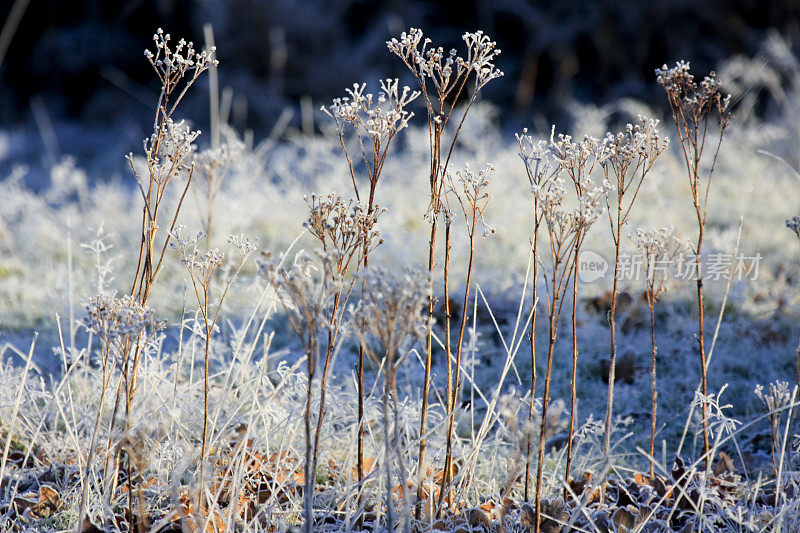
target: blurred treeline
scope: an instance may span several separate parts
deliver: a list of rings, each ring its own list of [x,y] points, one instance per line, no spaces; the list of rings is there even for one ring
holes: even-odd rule
[[[157,84],[141,51],[150,45],[156,27],[204,43],[203,25],[210,22],[219,51],[221,86],[230,88],[233,125],[267,131],[283,109],[311,96],[315,109],[356,81],[374,82],[379,77],[407,75],[397,59],[387,53],[384,42],[410,26],[421,27],[434,41],[448,47],[459,46],[461,32],[480,28],[496,40],[503,52],[498,63],[507,76],[488,88],[487,95],[509,116],[555,116],[574,100],[602,103],[626,96],[656,103],[661,99],[652,74],[655,67],[681,59],[690,60],[699,72],[715,68],[723,60],[737,55],[754,56],[770,31],[777,31],[797,50],[800,43],[800,2],[796,0],[605,0],[595,1],[451,0],[438,2],[421,0],[30,0],[0,66],[0,121],[7,125],[29,120],[32,99],[44,103],[52,116],[98,124],[138,115],[155,101]],[[195,91],[191,102],[201,127],[208,114],[203,91]],[[6,23],[13,4],[26,0],[0,0],[0,22]]]

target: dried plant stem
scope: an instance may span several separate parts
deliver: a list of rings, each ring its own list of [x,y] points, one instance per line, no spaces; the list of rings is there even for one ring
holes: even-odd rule
[[[356,465],[358,481],[360,485],[364,477],[364,399],[365,395],[364,388],[364,372],[365,356],[363,344],[359,343],[358,356],[357,381],[358,397],[357,413],[358,417],[357,438],[357,465]],[[377,177],[370,182],[370,188],[368,210],[368,215],[372,214],[374,207],[373,207],[375,188],[377,184]],[[363,269],[369,268],[369,246],[365,240],[363,254]],[[363,504],[363,483],[358,490],[357,502],[359,510]],[[363,517],[359,515],[358,522],[358,526],[361,527],[363,521]],[[363,331],[366,326],[362,319],[361,327]],[[365,286],[362,280],[362,295]]]
[[[431,198],[429,251],[427,269],[430,277],[428,287],[428,299],[425,364],[419,435],[420,437],[417,470],[417,502],[422,501],[424,494],[424,477],[426,470],[425,464],[427,421],[427,414],[431,381],[431,375],[433,344],[433,321],[435,305],[433,274],[435,267],[435,257],[438,215],[440,207],[442,180],[439,173],[439,168],[441,156],[441,139],[443,132],[440,125],[433,120],[433,111],[429,104],[428,108],[429,120],[429,130],[431,138],[431,172],[430,176]],[[415,510],[415,518],[419,519],[421,509],[418,505]]]
[[[651,348],[650,372],[651,378],[651,423],[649,472],[650,480],[654,478],[655,456],[655,441],[657,417],[657,400],[658,396],[656,382],[657,347],[655,333],[655,305],[661,293],[668,290],[665,271],[657,266],[671,263],[678,257],[689,249],[689,245],[674,236],[674,229],[662,228],[646,232],[641,229],[637,230],[635,242],[643,256],[644,266],[646,270],[645,293],[649,309]]]
[[[557,279],[557,269],[554,267],[552,283],[551,306],[548,318],[549,324],[549,335],[548,350],[545,374],[545,381],[542,402],[542,410],[538,445],[537,468],[535,503],[535,511],[536,532],[539,533],[541,520],[541,495],[543,480],[543,469],[546,425],[547,423],[547,410],[549,402],[549,398],[552,366],[554,351],[557,335],[557,317],[555,312],[556,306],[559,302]]]
[[[467,274],[465,282],[465,292],[462,304],[458,340],[456,346],[455,372],[449,405],[446,447],[445,465],[441,493],[444,494],[444,489],[452,483],[453,475],[452,444],[454,437],[454,430],[455,408],[458,404],[460,385],[464,338],[468,316],[467,312],[469,301],[473,270],[475,251],[475,244],[474,233],[477,220],[474,219],[470,239],[470,248],[467,267]],[[452,504],[452,496],[448,490],[448,505]]]
[[[305,440],[304,485],[304,496],[305,518],[304,529],[305,533],[310,533],[313,531],[314,521],[313,509],[315,481],[314,456],[317,454],[313,448],[313,443],[311,425],[311,407],[313,392],[313,382],[315,371],[315,366],[314,362],[317,357],[317,341],[315,335],[309,335],[307,355],[308,366],[307,377],[307,391],[304,418]]]
[[[408,126],[408,121],[414,114],[403,109],[420,94],[405,87],[400,91],[397,79],[381,81],[381,96],[374,100],[371,93],[364,94],[366,85],[355,84],[353,88],[348,90],[349,97],[335,99],[329,108],[323,107],[323,111],[335,120],[340,141],[348,166],[356,198],[360,202],[360,197],[355,168],[344,137],[345,126],[351,126],[357,140],[365,170],[369,181],[369,195],[367,214],[370,218],[375,212],[375,191],[385,163],[391,141],[398,132]],[[357,453],[356,468],[360,488],[357,493],[358,507],[361,508],[363,503],[364,453],[363,434],[364,402],[364,347],[359,346],[357,377],[358,401]],[[363,267],[368,267],[370,244],[363,234]],[[357,526],[361,526],[363,518],[359,517]]]
[[[102,384],[98,410],[96,417],[86,462],[86,471],[84,475],[82,492],[79,506],[78,519],[78,525],[83,523],[86,504],[86,500],[88,496],[90,471],[95,450],[103,407],[105,402],[105,398],[111,375],[108,368],[109,350],[109,346],[103,347],[103,361],[102,365],[103,369]]]
[[[331,318],[328,331],[327,344],[325,358],[322,375],[320,381],[320,398],[318,415],[313,450],[314,450],[313,465],[312,471],[316,472],[320,445],[320,436],[322,431],[323,421],[326,410],[326,395],[328,374],[333,353],[337,340],[339,330],[339,326],[353,283],[351,282],[343,301],[342,296],[343,291],[339,289],[334,296]],[[340,306],[342,307],[342,313],[339,312]]]
[[[166,251],[194,173],[194,165],[185,163],[192,151],[191,145],[200,132],[183,131],[180,125],[174,124],[171,118],[187,91],[204,71],[218,63],[212,58],[215,51],[213,47],[206,52],[195,53],[192,44],[183,41],[172,51],[168,45],[169,37],[159,29],[154,37],[157,53],[145,52],[162,85],[155,113],[152,136],[145,141],[145,152],[147,156],[147,177],[143,179],[135,168],[132,154],[127,157],[143,198],[141,236],[136,268],[130,294],[136,297],[140,305],[146,306],[153,286],[161,269]],[[170,182],[183,172],[187,172],[187,180],[173,213],[170,225],[160,249],[156,246],[157,231],[159,227],[159,215],[166,190]],[[130,346],[126,346],[125,365],[125,430],[130,429],[130,414],[137,383],[138,368],[143,348],[143,335],[134,344],[133,364],[128,368],[128,357]],[[112,467],[114,472],[107,497],[111,499],[116,489],[119,464],[122,450],[118,449],[114,456]],[[112,437],[121,398],[122,388],[118,388],[110,428],[109,445]],[[129,510],[133,518],[133,492],[130,460],[128,460]],[[170,141],[174,142],[169,154],[161,154]]]
[[[452,463],[452,420],[456,398],[454,391],[452,360],[451,317],[450,301],[449,278],[451,251],[451,219],[446,213],[445,240],[444,284],[445,328],[446,385],[445,405],[448,416],[448,431],[446,439],[445,462],[440,489],[440,495],[437,515],[441,517],[442,507],[442,502],[446,500],[448,506],[452,505],[452,496],[447,489],[450,482],[450,471]]]
[[[387,42],[388,48],[403,61],[419,84],[420,92],[426,104],[430,149],[430,198],[429,213],[431,228],[429,246],[428,271],[432,275],[434,268],[437,222],[441,207],[442,191],[449,161],[468,113],[482,87],[491,80],[504,75],[494,65],[492,61],[497,54],[496,45],[480,32],[462,35],[470,50],[467,60],[455,56],[455,49],[449,55],[436,52],[434,48],[427,48],[431,40],[423,39],[422,32],[412,28],[409,33],[403,32],[400,39],[393,39]],[[425,459],[427,424],[427,410],[429,400],[433,343],[430,321],[433,317],[434,304],[433,285],[432,279],[429,286],[428,327],[426,343],[425,373],[420,421],[420,441],[417,470],[417,498],[421,501],[424,495],[423,481],[426,470]],[[450,139],[445,158],[442,140],[447,125],[472,73],[475,73],[475,89],[468,97],[464,110]],[[421,507],[415,509],[415,517],[419,520]],[[429,90],[429,80],[434,90]]]
[[[649,476],[651,483],[654,478],[655,454],[655,441],[657,417],[657,398],[658,396],[656,384],[656,372],[657,350],[655,335],[655,316],[654,311],[655,297],[652,290],[648,290],[647,295],[650,317],[651,355],[650,369],[651,383],[651,426],[650,447],[649,451],[650,457]]]
[[[404,464],[401,435],[400,432],[400,423],[398,401],[398,392],[396,380],[396,372],[393,372],[390,376],[391,389],[392,395],[394,423],[393,432],[393,445],[398,463],[399,478],[403,503],[402,517],[403,523],[403,532],[409,532],[408,507],[408,489],[406,472]]]
[[[571,262],[573,259],[574,243],[567,244],[558,241],[551,231],[551,257],[553,261],[553,269],[551,278],[550,299],[548,313],[549,334],[548,339],[548,350],[545,374],[545,381],[542,402],[542,410],[538,446],[537,469],[535,500],[535,513],[536,531],[539,532],[541,520],[541,496],[543,481],[544,454],[547,423],[547,411],[549,404],[553,357],[557,336],[558,323],[563,303],[564,296],[572,270]]]
[[[419,432],[420,438],[417,471],[417,500],[422,501],[424,494],[424,476],[426,471],[425,464],[427,421],[427,415],[431,377],[433,342],[433,333],[432,326],[435,304],[433,288],[433,278],[431,277],[429,282],[428,293],[428,320],[426,336],[426,353],[420,423],[420,428]],[[428,272],[432,274],[435,267],[435,250],[436,244],[437,218],[434,214],[432,218],[429,245]],[[416,508],[415,515],[418,520],[420,508]]]
[[[382,402],[384,425],[384,455],[386,491],[385,495],[386,501],[386,530],[391,532],[395,531],[395,521],[393,499],[393,487],[391,471],[392,439],[390,439],[390,432],[389,427],[390,423],[389,410],[388,406],[390,401],[389,397],[390,393],[390,386],[389,379],[387,376],[384,381],[384,388]],[[404,490],[403,486],[400,490]]]
[[[530,402],[528,417],[528,423],[532,425],[533,421],[535,402],[534,403],[537,377],[536,357],[535,334],[538,297],[538,253],[537,251],[539,228],[541,221],[541,216],[539,215],[534,226],[534,234],[532,243],[533,265],[532,302],[533,307],[532,311],[530,331],[531,365]],[[532,438],[527,440],[524,476],[524,500],[529,502],[530,472],[532,448]]]
[[[205,331],[206,331],[204,346],[204,363],[203,386],[203,422],[201,446],[200,467],[200,483],[198,499],[199,507],[201,514],[205,509],[206,502],[204,497],[205,485],[205,461],[207,453],[208,421],[209,367],[211,326],[208,320],[207,313],[203,313]],[[204,292],[205,301],[208,302],[208,289],[206,288]]]
[[[707,382],[707,367],[704,337],[704,307],[703,284],[702,278],[698,275],[697,284],[698,313],[698,340],[701,369],[701,389],[704,399],[708,393]],[[710,447],[708,430],[707,406],[705,401],[701,401],[701,407],[704,449],[706,457],[706,467],[710,469],[712,458],[710,452]],[[698,242],[698,262],[699,258],[700,243],[702,240],[702,230]]]
[[[608,470],[610,458],[610,447],[613,407],[615,378],[616,360],[617,351],[616,346],[616,310],[618,295],[619,269],[621,230],[621,224],[617,224],[615,228],[615,247],[614,270],[611,298],[611,304],[608,316],[610,331],[610,351],[608,381],[606,415],[605,417],[604,446],[603,458],[604,462],[604,471]],[[606,484],[604,479],[600,493],[601,501],[604,501]],[[620,215],[622,207],[618,203],[618,216]]]
[[[536,325],[538,298],[538,276],[540,263],[538,253],[538,244],[541,225],[544,219],[544,213],[542,209],[541,187],[554,177],[557,171],[551,173],[553,161],[547,141],[534,142],[533,138],[527,135],[527,128],[522,134],[516,136],[520,150],[518,154],[523,161],[528,178],[533,194],[533,236],[530,242],[533,265],[531,326],[529,338],[531,359],[530,402],[528,416],[528,425],[532,427],[534,418],[537,375],[536,350]],[[532,445],[532,436],[528,434],[525,455],[524,480],[524,501],[530,501],[530,488]]]
[[[571,323],[572,327],[572,370],[570,388],[571,393],[570,402],[570,412],[568,428],[568,434],[567,451],[565,463],[565,482],[564,497],[567,498],[567,490],[570,480],[570,471],[572,463],[572,457],[574,434],[575,418],[576,396],[576,388],[578,355],[577,332],[577,303],[578,295],[577,284],[579,261],[576,259],[573,266],[572,293],[572,319]],[[577,246],[575,251],[576,257],[579,251]]]

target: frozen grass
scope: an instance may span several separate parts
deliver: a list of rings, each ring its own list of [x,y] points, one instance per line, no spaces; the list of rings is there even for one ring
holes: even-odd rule
[[[141,195],[127,177],[104,182],[91,179],[67,157],[51,168],[49,186],[36,194],[22,185],[23,163],[0,183],[0,326],[5,337],[0,353],[1,529],[79,530],[81,493],[90,522],[114,530],[132,528],[129,507],[152,528],[218,529],[284,530],[304,522],[304,464],[309,445],[303,417],[319,411],[319,388],[308,393],[307,346],[298,341],[270,282],[257,275],[255,262],[245,263],[226,296],[216,331],[202,319],[214,305],[199,308],[180,256],[170,249],[148,304],[168,326],[145,336],[136,395],[124,426],[111,424],[113,403],[99,401],[104,381],[100,339],[79,326],[87,298],[108,290],[129,293],[141,236]],[[697,530],[790,531],[800,527],[796,393],[753,394],[756,385],[792,380],[795,373],[800,295],[797,272],[800,243],[784,222],[800,211],[797,156],[798,120],[788,113],[756,122],[745,109],[728,130],[716,167],[704,247],[705,253],[762,255],[757,279],[732,282],[709,360],[708,402],[712,470],[706,470],[697,390],[696,323],[691,282],[675,283],[655,308],[659,414],[654,457],[650,457],[650,324],[643,280],[621,285],[634,298],[617,309],[617,378],[609,502],[620,502],[629,491],[631,531],[660,531],[670,524]],[[493,199],[482,214],[495,231],[475,256],[463,358],[461,404],[456,406],[452,452],[458,470],[450,486],[459,511],[437,526],[528,529],[536,512],[522,497],[521,468],[528,443],[538,438],[543,380],[539,381],[530,425],[530,243],[533,221],[528,179],[513,138],[493,126],[494,108],[478,101],[461,131],[450,164],[453,169],[489,162],[495,166],[486,186]],[[318,530],[352,530],[385,518],[386,480],[416,479],[419,417],[426,360],[424,343],[413,344],[400,355],[391,425],[387,424],[381,356],[366,368],[364,406],[364,478],[359,484],[356,463],[358,337],[347,323],[331,354],[331,372],[319,444],[313,512]],[[224,161],[205,185],[191,188],[178,222],[193,230],[207,229],[214,210],[209,248],[222,247],[227,234],[259,237],[261,249],[293,254],[318,242],[302,228],[309,212],[304,196],[350,193],[353,179],[336,130],[320,116],[320,136],[288,132],[280,143],[270,139],[252,149],[222,124],[220,150],[196,154],[197,161]],[[377,224],[384,242],[370,253],[370,262],[397,274],[428,262],[429,129],[412,125],[391,145],[375,197],[385,210]],[[603,360],[609,358],[606,301],[611,278],[582,284],[576,320],[578,326],[577,421],[571,469],[602,478],[606,397]],[[619,508],[575,504],[594,492],[575,481],[570,506],[561,504],[572,365],[568,318],[564,315],[553,359],[544,461],[543,514],[587,531],[623,530],[629,518]],[[624,231],[673,224],[678,235],[691,237],[695,222],[682,157],[674,143],[650,170]],[[437,310],[425,465],[420,492],[437,495],[445,462],[448,412],[443,314]],[[575,106],[575,136],[616,130],[609,117],[637,112],[658,115],[637,103],[620,102],[605,109]],[[461,302],[469,241],[461,232],[452,239],[451,300]],[[708,352],[726,293],[726,280],[707,282],[706,348]],[[611,260],[615,252],[607,225],[600,223],[589,232],[582,247]],[[119,490],[109,495],[104,465],[117,447],[124,448],[132,469],[119,468]],[[656,483],[625,484],[652,464],[673,493],[669,499]],[[536,329],[539,376],[544,375],[548,328],[542,319]],[[222,263],[211,281],[212,292],[222,290],[236,264]],[[419,528],[437,521],[434,497],[419,509]],[[413,513],[399,488],[392,503],[409,527]],[[749,63],[739,59],[726,69],[742,79]],[[99,410],[99,429],[93,461],[87,465]],[[165,204],[173,205],[182,191],[166,190]],[[786,87],[783,99],[797,98],[800,86]],[[204,491],[209,510],[198,509],[197,491]],[[687,464],[672,468],[679,447]],[[146,161],[133,157],[133,167],[146,173]],[[444,294],[440,276],[435,276],[434,295]],[[110,390],[116,390],[121,375],[111,372]],[[635,244],[623,237],[622,249],[633,253]],[[450,310],[456,320],[464,311],[459,303]],[[773,56],[780,58],[780,45],[771,43]],[[783,499],[775,503],[776,479]],[[207,352],[208,386],[203,386]]]

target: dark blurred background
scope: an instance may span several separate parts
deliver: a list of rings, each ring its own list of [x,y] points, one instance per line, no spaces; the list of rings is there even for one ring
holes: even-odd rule
[[[461,48],[460,33],[482,28],[503,50],[498,63],[507,76],[488,87],[485,96],[501,108],[501,120],[522,120],[534,113],[552,120],[573,100],[601,103],[628,96],[658,105],[662,98],[654,80],[653,68],[682,59],[690,60],[698,73],[713,69],[723,60],[736,55],[754,56],[770,30],[779,32],[797,50],[800,43],[800,2],[796,0],[622,0],[537,2],[520,0],[431,1],[427,0],[82,0],[0,0],[0,13],[7,49],[0,68],[0,121],[7,126],[29,123],[38,113],[59,120],[99,126],[131,121],[146,125],[159,88],[142,51],[152,45],[151,37],[156,27],[203,45],[203,25],[211,22],[220,60],[220,86],[231,89],[231,120],[236,129],[253,128],[257,137],[266,135],[283,110],[310,96],[315,109],[357,81],[375,82],[379,77],[408,76],[397,59],[386,51],[385,41],[411,26],[420,27],[439,45]],[[183,109],[203,128],[208,121],[207,85],[205,80]]]

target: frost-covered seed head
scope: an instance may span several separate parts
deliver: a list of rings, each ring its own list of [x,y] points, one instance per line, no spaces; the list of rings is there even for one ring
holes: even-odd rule
[[[795,216],[790,220],[786,220],[786,226],[792,231],[800,238],[800,216]]]
[[[428,103],[432,104],[427,88],[429,82],[434,86],[439,103],[443,102],[456,91],[460,91],[467,78],[474,73],[476,93],[490,81],[503,76],[503,72],[495,67],[494,62],[500,51],[492,40],[481,31],[463,34],[462,38],[467,46],[467,58],[459,56],[457,50],[452,49],[447,52],[441,47],[430,47],[431,40],[423,37],[423,31],[412,27],[408,32],[402,32],[399,38],[394,38],[386,42],[388,49],[402,60],[416,78]]]
[[[310,200],[306,198],[309,208],[309,215],[303,226],[321,242],[324,252],[336,253],[337,258],[336,263],[337,273],[344,274],[355,259],[358,264],[365,253],[369,253],[383,242],[376,226],[379,217],[385,210],[376,203],[371,211],[364,205],[352,199],[346,202],[338,195],[332,193],[325,197],[312,195]]]
[[[493,165],[487,164],[483,169],[476,172],[467,164],[463,170],[457,170],[455,179],[448,175],[447,180],[448,191],[457,199],[464,215],[469,235],[474,236],[475,227],[478,223],[482,224],[484,236],[494,233],[494,228],[488,225],[484,218],[484,212],[491,198],[487,190],[489,184],[488,175],[496,169]]]
[[[536,141],[533,137],[527,134],[527,128],[520,134],[516,134],[517,142],[519,146],[518,156],[523,160],[531,187],[538,187],[552,175],[555,168],[557,166],[550,148],[550,142],[543,140]]]
[[[150,308],[140,305],[132,296],[127,295],[117,299],[113,293],[103,293],[88,299],[84,307],[87,315],[83,320],[84,327],[98,336],[105,342],[110,344],[135,339],[149,326],[154,324],[154,313]]]
[[[618,197],[622,197],[632,186],[637,191],[645,175],[649,172],[658,156],[666,150],[669,145],[668,138],[662,137],[658,128],[658,120],[654,120],[638,115],[638,121],[634,124],[627,124],[625,130],[616,134],[607,133],[598,149],[603,153],[602,165],[607,177],[614,185]]]
[[[680,61],[671,69],[665,63],[660,69],[656,69],[657,82],[665,89],[674,112],[678,109],[683,109],[685,113],[697,116],[708,115],[715,109],[719,112],[725,123],[727,121],[728,111],[731,95],[723,95],[717,76],[713,71],[698,84],[690,71],[690,64],[684,61]]]
[[[360,304],[353,317],[360,323],[364,323],[366,328],[354,328],[368,354],[379,364],[377,353],[382,352],[388,358],[384,370],[388,372],[395,372],[404,354],[400,353],[407,343],[423,337],[428,325],[423,310],[427,302],[429,277],[420,271],[407,271],[397,277],[380,268],[370,268],[359,274],[364,283],[364,290]],[[380,350],[375,349],[375,343],[380,345]]]
[[[376,101],[371,93],[365,94],[366,84],[354,84],[352,88],[345,89],[349,96],[334,99],[330,106],[320,108],[335,120],[340,134],[344,129],[345,125],[350,124],[358,134],[364,133],[375,142],[382,143],[390,139],[397,133],[408,126],[409,120],[415,115],[405,108],[420,95],[419,91],[412,91],[407,85],[400,89],[398,79],[380,80],[381,93]]]
[[[258,264],[259,273],[272,285],[277,297],[283,305],[292,326],[306,349],[309,360],[309,371],[313,374],[316,364],[317,334],[320,328],[329,324],[325,315],[328,310],[333,294],[342,288],[342,279],[334,266],[338,258],[336,254],[326,253],[309,254],[304,251],[299,251],[290,267],[285,265],[285,256],[274,257],[268,252],[263,252]]]
[[[662,266],[669,264],[682,254],[691,250],[691,242],[682,240],[675,236],[675,227],[664,227],[647,230],[637,228],[635,235],[630,236],[643,257],[647,278],[647,284],[653,298],[658,298],[660,293],[668,291],[666,284],[666,271]]]
[[[202,73],[210,67],[218,65],[216,57],[216,47],[211,47],[208,51],[196,52],[193,43],[180,39],[174,48],[170,47],[171,36],[160,29],[153,36],[156,51],[145,50],[144,54],[155,70],[162,82],[170,81],[165,87],[169,85],[173,88],[178,81],[188,75],[194,80]]]
[[[778,380],[768,386],[769,390],[766,394],[762,385],[756,385],[754,392],[769,413],[784,408],[790,404],[792,394],[789,388],[788,382]]]

